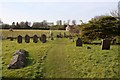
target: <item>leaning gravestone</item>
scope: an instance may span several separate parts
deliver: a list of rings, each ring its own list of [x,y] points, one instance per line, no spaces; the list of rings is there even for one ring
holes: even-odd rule
[[[102,50],[109,50],[110,48],[110,42],[112,42],[108,39],[103,39],[102,42]]]
[[[82,46],[82,41],[79,37],[76,41],[76,46]]]
[[[25,42],[28,43],[30,42],[30,38],[29,35],[26,35],[25,38]]]
[[[35,35],[33,37],[33,42],[36,43],[38,42],[38,37],[39,36]]]
[[[19,43],[22,43],[22,36],[20,34],[17,39],[18,44]]]
[[[16,69],[21,68],[25,66],[26,56],[26,51],[22,49],[19,50],[14,53],[9,65],[8,64],[8,69]]]
[[[44,34],[42,34],[41,38],[41,42],[44,43],[46,42],[46,35]]]

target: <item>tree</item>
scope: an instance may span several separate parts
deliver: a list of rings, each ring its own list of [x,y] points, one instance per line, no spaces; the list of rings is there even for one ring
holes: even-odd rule
[[[32,26],[33,29],[40,29],[41,23],[39,22],[34,22]]]
[[[81,24],[84,24],[82,20],[80,20]]]
[[[118,3],[118,15],[120,18],[120,0]]]
[[[2,29],[9,29],[10,27],[10,25],[8,24],[2,24]]]
[[[76,25],[76,20],[72,20],[72,24],[75,25]]]
[[[104,38],[108,37],[111,38],[111,37],[119,35],[118,30],[119,32],[118,24],[119,26],[119,24],[118,20],[114,17],[110,16],[100,16],[100,17],[96,19],[96,17],[90,20],[89,23],[85,24],[82,24],[86,27],[84,27],[82,32],[83,36],[87,38],[92,40],[98,38]]]
[[[20,26],[18,22],[16,24],[16,28],[19,29],[20,29]]]
[[[28,29],[30,29],[30,24],[27,20],[24,24],[25,24],[25,28]]]
[[[13,22],[11,28],[15,28],[16,27],[15,22]]]
[[[120,17],[119,16],[118,10],[114,10],[110,12],[111,16],[115,17],[116,18]]]

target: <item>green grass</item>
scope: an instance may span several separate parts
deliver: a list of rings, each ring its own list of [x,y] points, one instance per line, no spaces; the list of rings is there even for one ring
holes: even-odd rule
[[[44,44],[39,41],[38,43],[33,43],[32,38],[30,43],[26,43],[25,44],[24,39],[22,44],[18,44],[17,41],[17,40],[12,41],[8,40],[2,40],[2,56],[0,56],[2,59],[2,76],[8,78],[29,78],[33,79],[42,78],[116,78],[120,77],[118,73],[119,69],[118,60],[118,46],[120,47],[120,45],[115,45],[111,45],[110,50],[101,50],[101,45],[93,45],[83,44],[83,46],[81,47],[76,47],[75,42],[73,42],[68,39],[62,38],[63,39],[58,39],[54,38],[56,39],[52,41],[53,40],[48,39],[47,43],[44,43]],[[19,49],[24,49],[29,52],[27,58],[27,62],[25,67],[20,69],[7,69],[7,65],[8,65],[11,59],[14,52]],[[27,34],[34,33],[37,31],[26,31]],[[25,35],[24,31],[20,31],[21,33],[21,34]],[[10,34],[4,33],[2,34],[7,36]],[[91,49],[87,49],[87,45],[91,47]],[[58,33],[60,32],[58,31],[57,31]]]
[[[40,43],[40,42],[36,44],[32,42],[29,44],[26,43],[18,44],[17,41],[11,41],[5,40],[3,41],[2,42],[3,46],[2,47],[3,50],[2,51],[3,71],[3,76],[6,77],[16,77],[14,78],[21,77],[25,77],[23,78],[28,77],[28,78],[31,77],[29,78],[33,77],[33,78],[37,75],[35,74],[37,70],[38,71],[37,67],[41,65],[37,63],[40,63],[41,59],[44,55],[44,53],[48,50],[50,46],[49,42],[47,42],[47,44]],[[25,68],[17,69],[13,70],[9,70],[7,69],[7,65],[8,65],[12,57],[13,53],[17,50],[19,49],[24,49],[30,53],[27,54],[29,54],[27,58],[27,64]],[[18,75],[15,74],[18,73]]]
[[[17,37],[18,35],[22,35],[24,37],[27,33],[31,38],[33,35],[37,35],[39,38],[41,35],[42,34],[47,34],[45,35],[49,36],[50,31],[48,30],[13,30],[13,32],[12,32],[8,30],[4,30],[0,31],[2,32],[2,38],[5,38],[13,36],[13,37]],[[51,32],[54,32],[53,36],[54,35],[55,37],[57,33],[58,35],[61,31],[62,35],[65,31],[67,34],[69,33],[64,30],[52,30]]]
[[[48,54],[48,56],[46,60],[46,77],[49,78],[49,77],[54,78],[52,77],[59,78],[114,78],[118,77],[118,46],[111,46],[111,50],[101,50],[101,46],[99,45],[83,45],[83,47],[76,47],[74,42],[71,42],[67,40],[60,40],[60,41],[55,43],[58,43],[54,45],[54,46]],[[88,47],[86,46],[90,46],[91,48],[90,50],[86,48]]]

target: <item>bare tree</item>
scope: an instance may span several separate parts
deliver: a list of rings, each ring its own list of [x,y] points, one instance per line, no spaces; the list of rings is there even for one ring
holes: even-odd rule
[[[118,14],[118,10],[114,10],[109,13],[114,17],[118,17],[119,13]]]
[[[118,15],[120,18],[120,0],[118,3]]]

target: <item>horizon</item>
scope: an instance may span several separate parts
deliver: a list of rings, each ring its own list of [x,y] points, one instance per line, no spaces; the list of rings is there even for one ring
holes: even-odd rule
[[[12,22],[19,22],[24,21],[32,22],[42,22],[43,20],[47,20],[47,22],[54,22],[52,23],[56,24],[56,21],[59,20],[66,21],[67,23],[67,20],[76,20],[78,25],[79,23],[80,25],[80,20],[84,21],[82,22],[86,22],[88,21],[96,16],[97,16],[103,15],[110,14],[110,11],[117,10],[118,8],[118,2],[2,2],[0,16],[1,21],[4,23],[8,24],[12,24]]]

